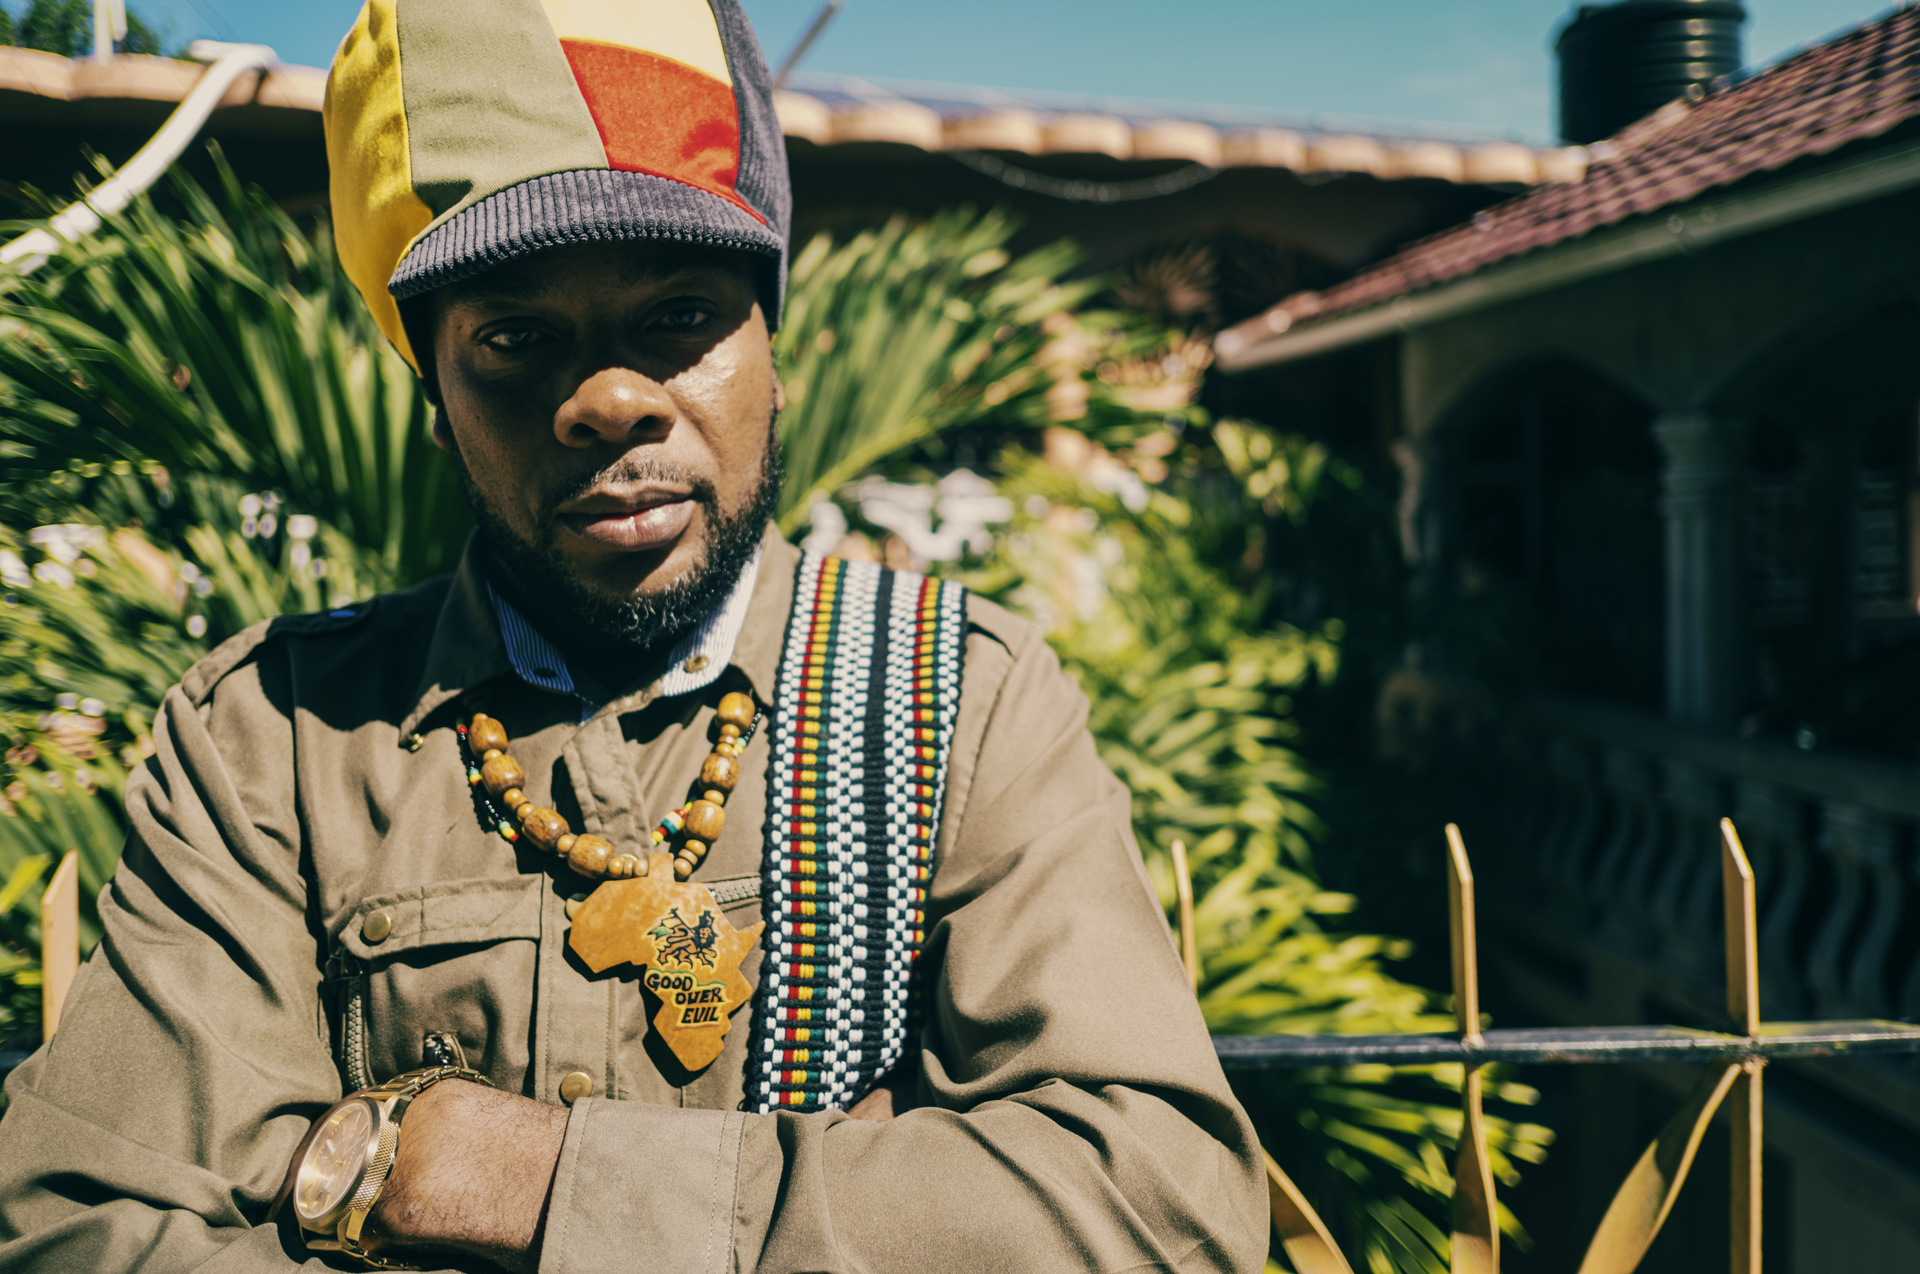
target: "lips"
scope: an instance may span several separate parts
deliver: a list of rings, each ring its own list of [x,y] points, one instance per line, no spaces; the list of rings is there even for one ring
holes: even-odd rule
[[[592,495],[558,512],[559,522],[597,546],[619,552],[642,552],[670,545],[686,530],[697,504],[690,493],[650,492],[636,495]]]

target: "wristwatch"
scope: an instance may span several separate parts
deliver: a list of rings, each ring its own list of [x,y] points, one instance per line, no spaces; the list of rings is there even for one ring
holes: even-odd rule
[[[286,1199],[311,1251],[337,1251],[378,1269],[420,1269],[375,1255],[360,1247],[362,1229],[387,1180],[397,1153],[403,1116],[413,1100],[434,1083],[455,1078],[486,1084],[490,1081],[466,1066],[450,1064],[410,1071],[345,1097],[315,1121],[288,1177]]]

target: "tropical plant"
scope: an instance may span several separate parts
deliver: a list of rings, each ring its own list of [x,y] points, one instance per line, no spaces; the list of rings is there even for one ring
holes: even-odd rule
[[[176,170],[166,212],[153,200],[140,199],[106,231],[70,247],[31,276],[0,277],[0,407],[7,419],[6,450],[0,457],[0,520],[47,519],[47,504],[78,503],[85,475],[121,466],[229,479],[248,491],[279,491],[291,507],[318,517],[370,552],[393,578],[418,579],[451,569],[471,522],[457,470],[430,439],[428,406],[405,360],[390,348],[339,266],[324,222],[305,231],[262,194],[244,190],[215,149],[219,185],[210,193]],[[68,478],[67,490],[48,484],[56,474]]]
[[[79,851],[82,949],[90,949],[99,932],[94,899],[113,871],[127,830],[121,802],[126,774],[152,752],[151,724],[165,692],[220,641],[259,621],[377,592],[384,578],[369,566],[370,555],[310,516],[293,514],[284,533],[262,535],[258,516],[225,527],[219,517],[187,525],[178,548],[163,547],[134,526],[110,530],[94,521],[44,525],[25,538],[0,525],[0,584],[8,589],[0,613],[0,734],[6,741],[4,794],[0,794],[0,1042],[38,1033],[38,908],[49,871],[69,848]],[[197,503],[213,510],[267,504],[258,495],[230,501],[205,493]]]
[[[1190,408],[1173,449],[1149,442],[1145,459],[1168,476],[1142,499],[1114,476],[1143,466],[1134,450],[1060,446],[1043,457],[1008,455],[999,486],[1016,514],[969,580],[1038,620],[1091,699],[1089,723],[1104,760],[1133,792],[1135,831],[1165,906],[1175,904],[1171,842],[1191,846],[1204,1016],[1218,1034],[1359,1033],[1448,1029],[1429,992],[1393,978],[1387,964],[1408,954],[1405,942],[1339,928],[1355,899],[1322,888],[1313,866],[1315,776],[1294,751],[1293,695],[1337,673],[1340,624],[1312,632],[1261,623],[1266,600],[1248,551],[1268,520],[1303,520],[1323,482],[1355,480],[1317,445],[1241,422],[1212,423]],[[1328,1067],[1265,1080],[1243,1094],[1271,1150],[1312,1188],[1346,1242],[1372,1270],[1440,1274],[1450,1267],[1445,1205],[1453,1184],[1448,1162],[1459,1135],[1461,1067]],[[1488,1118],[1495,1173],[1512,1185],[1519,1161],[1540,1161],[1552,1134],[1538,1125],[1495,1116]],[[1496,1076],[1489,1095],[1512,1106],[1535,1101],[1533,1090]],[[1502,1223],[1517,1242],[1527,1236],[1509,1212]]]
[[[0,525],[0,576],[14,591],[0,613],[0,725],[11,745],[75,757],[76,741],[134,764],[126,749],[141,749],[162,696],[200,658],[227,636],[278,614],[310,611],[371,594],[387,582],[359,548],[310,516],[292,515],[262,535],[266,515],[224,527],[218,517],[187,525],[176,548],[160,545],[135,526],[109,530],[92,521],[41,526],[25,538]],[[240,496],[238,503],[248,507],[260,496]],[[71,712],[99,725],[81,726]]]
[[[1406,942],[1341,929],[1355,899],[1320,886],[1313,862],[1317,779],[1297,754],[1293,696],[1335,676],[1343,630],[1337,621],[1307,632],[1270,620],[1269,541],[1302,526],[1323,490],[1359,481],[1320,445],[1241,421],[1213,421],[1192,402],[1206,350],[1149,326],[1086,313],[1053,316],[1046,360],[1058,385],[1077,368],[1092,368],[1079,418],[1004,451],[994,463],[998,526],[985,556],[957,564],[969,584],[1034,618],[1090,696],[1090,726],[1104,759],[1132,790],[1136,836],[1168,908],[1175,899],[1170,847],[1176,838],[1194,847],[1204,1015],[1217,1033],[1410,1031],[1445,1028],[1428,992],[1392,977],[1387,965],[1408,953]],[[1376,1271],[1435,1271],[1449,1264],[1444,1205],[1453,1187],[1446,1157],[1459,1138],[1461,1069],[1359,1067],[1301,1072],[1244,1093],[1272,1147],[1316,1193],[1352,1248]],[[932,521],[952,517],[948,477],[914,495],[910,486],[864,481],[842,490],[831,518],[815,504],[816,522],[850,525],[888,560],[937,544],[948,558],[980,540],[975,527],[943,536]],[[1490,1121],[1496,1172],[1511,1184],[1518,1161],[1539,1160],[1551,1135],[1541,1127],[1496,1117]],[[910,452],[893,463],[894,476],[927,483],[935,467]],[[1533,1091],[1497,1077],[1489,1089],[1496,1103],[1528,1104]]]
[[[110,873],[125,834],[119,796],[125,771],[152,749],[148,732],[165,690],[217,643],[264,618],[338,604],[446,569],[460,552],[469,518],[457,471],[428,437],[428,408],[407,365],[389,348],[339,269],[323,222],[303,229],[257,192],[244,191],[215,151],[218,183],[211,192],[176,174],[165,196],[171,211],[143,199],[99,235],[69,247],[33,275],[0,274],[0,672],[0,732],[7,746],[0,814],[0,1014],[0,1040],[37,1035],[37,907],[47,870],[65,848],[81,850],[84,942],[91,944],[94,894]]]
[[[791,286],[776,347],[789,402],[778,427],[785,475],[780,514],[783,530],[804,525],[812,504],[894,457],[914,451],[959,427],[1044,425],[1055,380],[1037,356],[1048,341],[1047,324],[1083,304],[1098,288],[1094,282],[1062,283],[1079,254],[1064,240],[1014,259],[1005,246],[1015,227],[1006,214],[958,209],[917,224],[899,216],[878,230],[862,231],[841,244],[819,234],[793,260]]]

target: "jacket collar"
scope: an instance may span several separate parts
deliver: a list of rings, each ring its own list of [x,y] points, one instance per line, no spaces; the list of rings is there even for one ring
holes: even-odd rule
[[[411,736],[429,715],[468,690],[512,671],[480,561],[477,538],[471,536],[439,610],[416,690],[414,706],[399,725],[402,739]]]

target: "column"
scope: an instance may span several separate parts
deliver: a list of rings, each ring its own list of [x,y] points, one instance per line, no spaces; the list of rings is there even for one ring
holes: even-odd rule
[[[1746,705],[1746,671],[1743,646],[1745,574],[1739,486],[1745,469],[1739,449],[1740,432],[1731,422],[1707,412],[1668,413],[1655,422],[1654,432],[1665,455],[1662,508],[1666,534],[1666,650],[1668,714],[1676,722],[1706,726],[1732,726]]]

